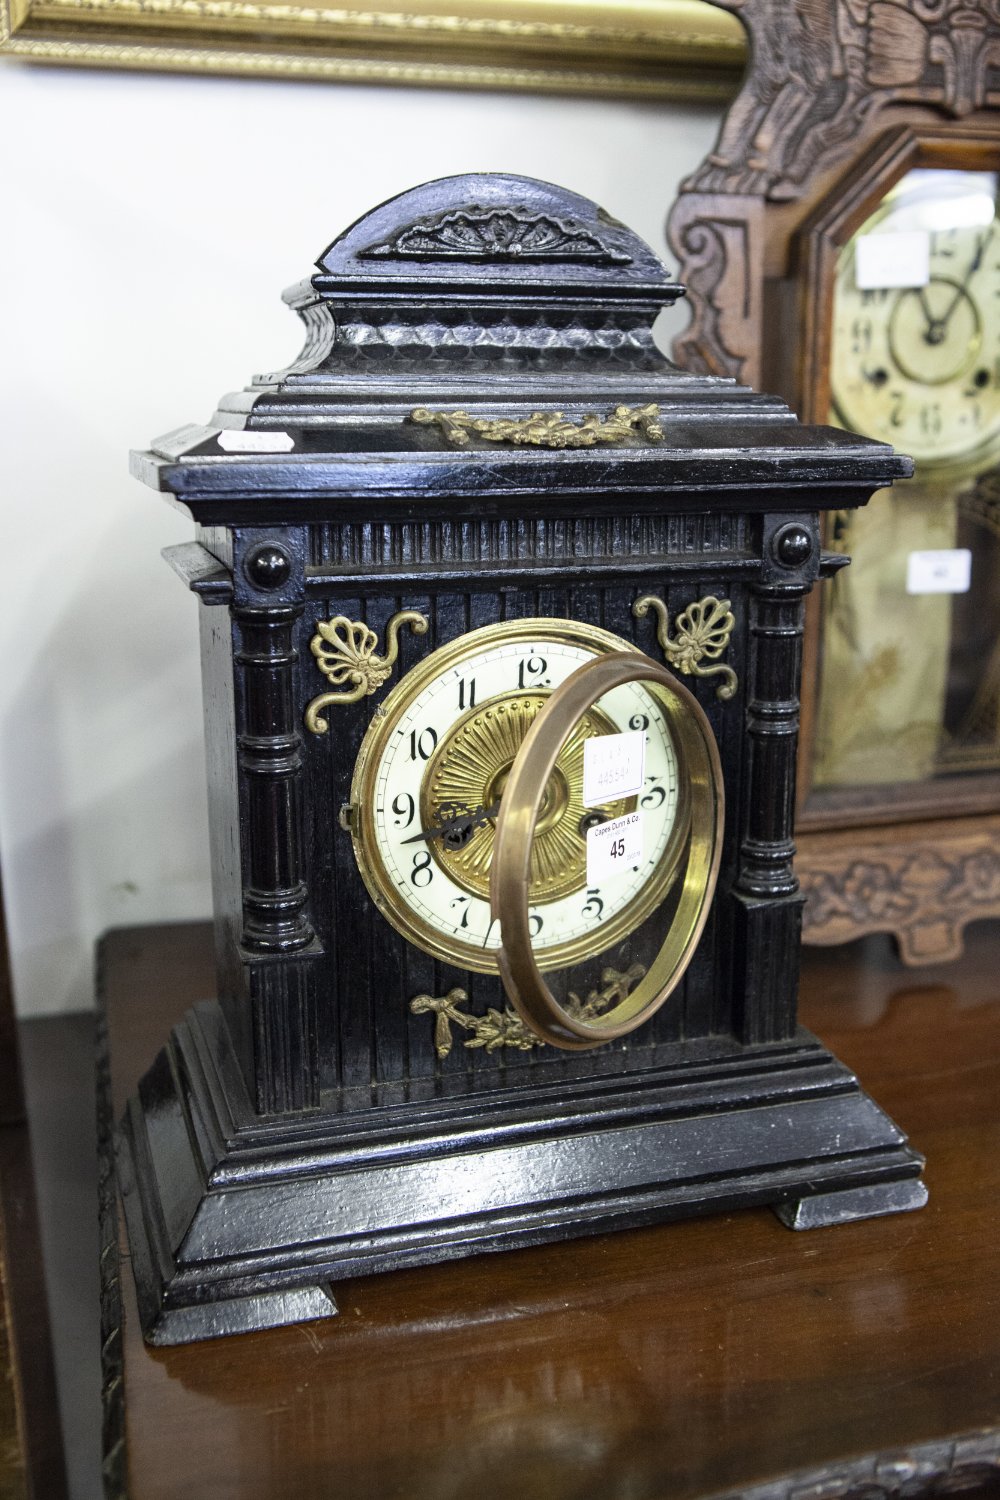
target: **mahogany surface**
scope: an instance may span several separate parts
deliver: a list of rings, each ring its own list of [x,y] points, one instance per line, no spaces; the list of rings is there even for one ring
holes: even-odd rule
[[[972,926],[963,959],[946,968],[903,970],[884,937],[804,954],[801,1018],[852,1068],[926,1155],[930,1203],[923,1211],[797,1234],[760,1209],[339,1283],[340,1316],[330,1321],[151,1351],[141,1341],[126,1253],[122,1250],[123,1382],[118,1382],[115,1277],[106,1286],[107,1430],[113,1443],[124,1421],[126,1452],[109,1465],[110,1491],[136,1500],[349,1497],[419,1500],[704,1497],[771,1483],[768,1494],[930,1495],[1000,1493],[1000,923]],[[115,1118],[171,1025],[191,1003],[212,993],[211,927],[194,925],[116,930],[104,942],[102,968],[110,1053],[110,1088]],[[860,1470],[896,1475],[878,1488],[862,1486]],[[884,1468],[904,1453],[912,1470]]]

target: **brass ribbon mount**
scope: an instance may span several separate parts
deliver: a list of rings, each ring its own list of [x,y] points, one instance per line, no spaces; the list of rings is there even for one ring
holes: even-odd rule
[[[459,447],[468,446],[472,436],[490,442],[558,449],[575,449],[622,442],[637,435],[649,441],[658,441],[664,436],[658,408],[654,403],[639,407],[617,406],[609,416],[602,418],[595,414],[588,414],[579,422],[567,419],[562,411],[534,411],[526,418],[475,417],[463,410],[446,412],[417,407],[409,414],[409,421],[420,424],[437,426],[451,445]]]
[[[450,1054],[453,1044],[452,1024],[469,1033],[464,1040],[465,1049],[484,1049],[489,1055],[505,1047],[524,1052],[545,1045],[543,1038],[508,1005],[502,1011],[490,1006],[484,1016],[476,1016],[459,1008],[469,1000],[465,988],[455,987],[439,998],[424,993],[410,1000],[410,1010],[414,1015],[433,1014],[435,1018],[434,1042],[437,1056],[442,1059]],[[568,1012],[581,1022],[588,1022],[627,998],[633,986],[643,978],[646,971],[640,963],[633,963],[623,972],[607,966],[601,973],[601,989],[592,988],[584,1000],[571,991],[568,997]]]

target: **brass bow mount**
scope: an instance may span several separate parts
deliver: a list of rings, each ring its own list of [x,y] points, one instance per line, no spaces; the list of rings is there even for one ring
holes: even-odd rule
[[[434,1043],[438,1058],[448,1057],[453,1045],[453,1024],[468,1033],[463,1042],[465,1049],[482,1049],[491,1054],[506,1047],[523,1052],[545,1045],[544,1041],[508,1004],[503,1011],[490,1006],[484,1016],[476,1016],[460,1008],[469,1000],[465,988],[456,987],[440,998],[421,993],[410,1001],[410,1010],[414,1015],[433,1014],[435,1018]],[[647,971],[640,963],[633,962],[624,972],[607,966],[601,973],[600,988],[591,988],[584,1000],[571,990],[568,996],[567,1011],[581,1021],[591,1021],[612,1006],[622,1003]]]

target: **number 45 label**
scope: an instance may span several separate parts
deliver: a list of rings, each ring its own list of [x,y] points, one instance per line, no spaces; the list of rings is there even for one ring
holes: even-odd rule
[[[638,810],[592,827],[587,831],[587,886],[599,886],[607,877],[624,873],[641,862],[643,850],[643,812]]]

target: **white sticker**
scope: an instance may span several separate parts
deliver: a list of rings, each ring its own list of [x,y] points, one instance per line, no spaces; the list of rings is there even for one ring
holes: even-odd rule
[[[584,743],[583,804],[587,807],[597,806],[622,797],[637,794],[643,788],[644,774],[645,737],[641,730],[590,737]]]
[[[292,451],[295,445],[292,436],[286,432],[265,430],[226,430],[219,431],[217,440],[220,447],[225,451],[235,453],[279,453]]]
[[[636,811],[589,828],[587,834],[587,887],[600,886],[603,880],[622,873],[641,863],[643,851],[642,811]]]
[[[877,233],[858,237],[855,248],[855,281],[858,289],[916,288],[927,285],[930,277],[930,237],[926,229],[892,233]]]
[[[907,594],[947,593],[956,594],[968,592],[970,587],[972,554],[968,548],[928,550],[909,552],[907,562]]]

